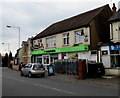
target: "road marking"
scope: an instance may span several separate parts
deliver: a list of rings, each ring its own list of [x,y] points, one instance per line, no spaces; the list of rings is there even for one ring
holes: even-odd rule
[[[75,95],[75,93],[68,91],[63,90],[51,87],[48,86],[35,83],[29,83],[30,84],[37,86],[38,86],[50,89],[55,90],[61,92],[67,93],[73,95]],[[29,82],[19,79],[13,78],[14,77],[3,76],[3,77],[14,80],[25,83],[29,84],[27,83]]]
[[[66,91],[59,89],[47,86],[46,85],[34,84],[34,85],[46,88],[54,90],[61,92],[68,93],[74,95],[75,95],[75,93],[68,91]]]

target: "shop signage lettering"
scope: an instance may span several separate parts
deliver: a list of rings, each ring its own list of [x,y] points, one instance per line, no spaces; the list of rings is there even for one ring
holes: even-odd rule
[[[120,50],[120,45],[113,45],[109,46],[109,49],[112,50]]]
[[[47,52],[55,52],[55,50],[47,50],[49,51],[44,51]]]

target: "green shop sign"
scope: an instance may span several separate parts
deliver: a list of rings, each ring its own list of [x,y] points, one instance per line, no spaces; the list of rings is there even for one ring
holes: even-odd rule
[[[57,53],[67,52],[71,52],[82,51],[88,51],[89,50],[89,46],[87,45],[83,45],[79,46],[69,47],[61,48],[49,49],[43,50],[33,51],[32,50],[30,54],[32,55],[43,54]]]

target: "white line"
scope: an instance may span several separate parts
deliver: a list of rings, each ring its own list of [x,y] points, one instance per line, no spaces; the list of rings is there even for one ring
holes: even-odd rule
[[[55,88],[44,85],[37,84],[35,83],[36,84],[30,83],[29,82],[19,79],[18,79],[11,77],[5,76],[7,77],[3,76],[4,77],[10,79],[15,80],[20,82],[27,83],[28,85],[28,83],[33,85],[42,87],[54,90],[61,92],[67,93],[73,95],[75,95],[75,93],[69,91],[65,91],[60,89]]]
[[[61,90],[56,88],[51,87],[44,85],[36,84],[34,85],[38,86],[51,89],[54,90],[61,92],[68,93],[74,95],[75,95],[73,92]]]

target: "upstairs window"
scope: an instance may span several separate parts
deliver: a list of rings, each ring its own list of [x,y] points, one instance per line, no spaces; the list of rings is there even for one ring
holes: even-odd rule
[[[39,39],[38,42],[38,46],[41,46],[42,40],[43,39]]]
[[[109,29],[111,29],[110,34],[110,39],[113,40],[113,24],[111,24],[111,28]]]
[[[83,30],[75,31],[75,43],[78,44],[79,43],[83,43],[84,41],[85,36],[84,35],[84,30],[82,29]]]
[[[49,37],[51,38],[46,38],[46,47],[55,47],[56,45],[56,41],[55,37]]]
[[[67,34],[63,34],[63,45],[68,45],[69,43],[69,33],[65,33]]]

